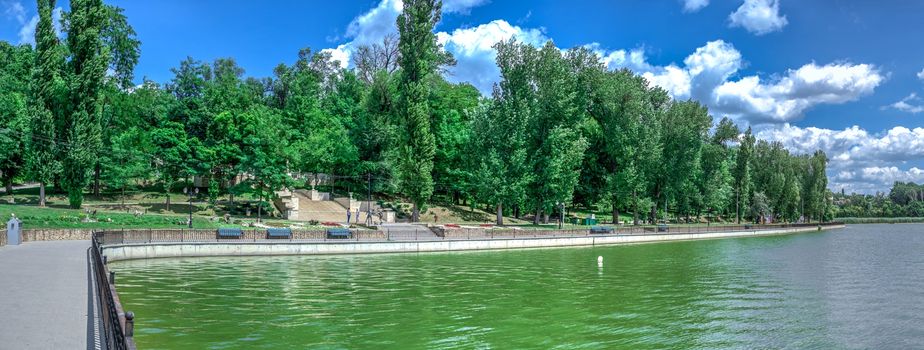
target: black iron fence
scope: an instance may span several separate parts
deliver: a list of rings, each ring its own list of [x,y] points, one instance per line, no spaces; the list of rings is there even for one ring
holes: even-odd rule
[[[270,237],[265,229],[244,229],[239,237],[219,237],[215,229],[137,229],[102,231],[94,234],[101,245],[122,244],[223,242],[232,243],[261,242],[266,243],[296,242],[401,241],[467,240],[482,239],[540,238],[622,235],[658,235],[701,234],[740,231],[760,231],[793,228],[820,227],[843,225],[839,222],[817,223],[754,225],[696,225],[610,226],[604,225],[596,226],[610,228],[602,233],[591,233],[591,227],[556,230],[548,229],[505,227],[436,227],[430,228],[423,226],[415,228],[381,228],[377,230],[359,229],[351,229],[349,236],[339,237],[332,237],[324,230],[292,230],[288,238]]]
[[[99,302],[103,337],[106,344],[106,348],[119,350],[124,349],[132,350],[136,349],[133,339],[134,317],[132,313],[124,311],[115,288],[114,273],[109,271],[106,265],[107,261],[101,253],[101,241],[106,235],[102,233],[95,233],[92,238],[91,258],[95,273],[97,298]]]

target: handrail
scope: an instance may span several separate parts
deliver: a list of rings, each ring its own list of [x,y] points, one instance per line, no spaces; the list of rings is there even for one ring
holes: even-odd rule
[[[93,232],[91,254],[96,277],[96,291],[99,304],[102,309],[100,313],[102,320],[103,332],[108,349],[125,350],[135,350],[136,348],[133,338],[134,316],[132,312],[124,312],[115,287],[114,273],[108,270],[105,257],[101,253],[101,247],[100,238],[106,233],[100,232]]]

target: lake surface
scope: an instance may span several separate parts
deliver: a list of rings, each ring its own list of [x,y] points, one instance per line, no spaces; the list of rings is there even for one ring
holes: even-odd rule
[[[161,259],[112,263],[122,301],[136,316],[136,341],[140,349],[288,349],[300,348],[361,349],[756,349],[924,349],[924,225],[854,225],[841,230],[781,236],[604,247],[432,254]],[[604,267],[597,266],[597,256],[604,256]]]

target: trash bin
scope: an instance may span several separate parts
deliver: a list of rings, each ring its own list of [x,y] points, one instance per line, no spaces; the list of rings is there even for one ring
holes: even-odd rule
[[[583,219],[583,225],[595,225],[597,224],[597,220],[595,218],[591,218],[590,217]]]
[[[11,219],[7,223],[7,245],[19,245],[21,242],[21,232],[22,224],[20,220],[14,216],[11,216]]]

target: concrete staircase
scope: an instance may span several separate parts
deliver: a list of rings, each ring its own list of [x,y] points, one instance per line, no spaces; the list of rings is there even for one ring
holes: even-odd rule
[[[298,213],[295,220],[302,221],[308,221],[315,220],[321,222],[330,222],[345,223],[347,219],[347,209],[340,204],[334,201],[326,201],[324,200],[314,201],[298,192],[293,193],[298,199]],[[355,222],[355,218],[351,218],[351,222]]]
[[[355,200],[347,197],[331,198],[329,193],[305,190],[284,190],[277,192],[277,198],[274,202],[275,206],[288,220],[299,221],[309,221],[346,223],[348,209],[352,214],[350,218],[350,223],[365,223],[367,214],[370,210],[374,215],[373,222],[395,222],[395,213],[390,210],[383,210],[373,202]],[[359,218],[355,217],[358,209],[360,213]]]

